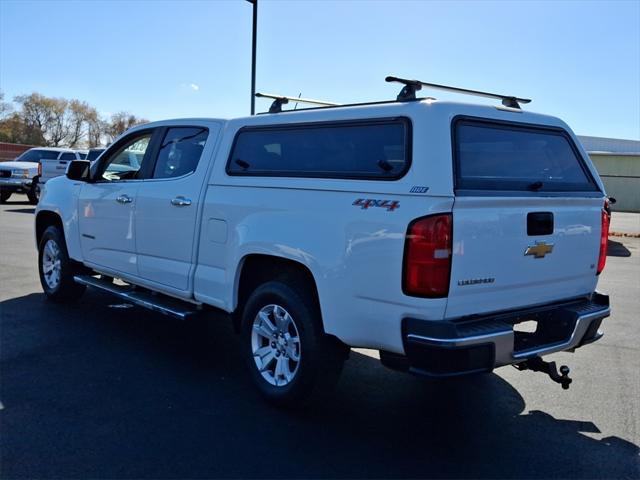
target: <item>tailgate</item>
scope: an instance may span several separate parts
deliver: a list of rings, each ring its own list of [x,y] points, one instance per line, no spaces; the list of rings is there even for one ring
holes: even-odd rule
[[[601,198],[535,198],[462,197],[456,199],[453,211],[453,252],[450,290],[446,316],[452,318],[466,315],[484,313],[546,303],[586,295],[594,291],[597,282],[596,269],[599,254],[602,202]],[[552,222],[552,233],[533,235],[529,233],[545,231],[549,218]]]
[[[597,183],[595,170],[589,167],[588,158],[584,158],[568,133],[563,128],[464,118],[454,123],[454,152],[456,195],[453,210],[453,248],[450,290],[446,314],[447,318],[532,306],[586,295],[594,291],[596,285],[604,195]]]
[[[42,167],[42,171],[40,179],[40,183],[44,183],[48,180],[65,174],[67,166],[70,160],[46,159],[42,159],[41,162]]]

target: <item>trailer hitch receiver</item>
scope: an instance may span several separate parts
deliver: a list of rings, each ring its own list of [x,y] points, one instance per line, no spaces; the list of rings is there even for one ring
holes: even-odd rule
[[[560,384],[564,390],[568,390],[572,380],[569,376],[570,371],[569,367],[562,365],[558,371],[555,362],[546,362],[540,357],[534,357],[523,362],[513,366],[521,371],[528,370],[545,373],[555,382]]]

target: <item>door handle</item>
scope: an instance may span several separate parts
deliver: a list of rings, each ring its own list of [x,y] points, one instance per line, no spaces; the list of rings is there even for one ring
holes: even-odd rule
[[[125,194],[126,195],[121,195],[116,198],[117,203],[126,204],[130,203],[134,200],[132,198]]]
[[[183,206],[190,206],[192,202],[191,199],[186,198],[182,196],[177,196],[171,200],[171,204],[174,206],[182,207]]]

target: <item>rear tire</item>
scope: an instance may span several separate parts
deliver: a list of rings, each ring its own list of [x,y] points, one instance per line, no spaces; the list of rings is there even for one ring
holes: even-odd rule
[[[12,193],[13,192],[9,191],[0,188],[0,203],[5,204],[10,197],[11,197]]]
[[[61,303],[74,301],[80,298],[86,289],[86,286],[75,283],[73,279],[74,275],[80,271],[79,265],[69,258],[63,234],[57,226],[49,226],[42,235],[39,244],[39,256],[38,261],[40,281],[44,292],[49,300]]]
[[[243,310],[241,326],[242,340],[246,361],[253,383],[266,399],[277,406],[296,407],[303,405],[309,397],[328,393],[332,390],[339,377],[349,349],[335,338],[327,335],[323,331],[320,312],[314,297],[308,290],[296,286],[305,284],[285,277],[264,283],[255,289],[249,297]]]

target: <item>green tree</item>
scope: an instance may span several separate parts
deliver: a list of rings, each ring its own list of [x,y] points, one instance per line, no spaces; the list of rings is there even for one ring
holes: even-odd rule
[[[3,119],[11,114],[13,110],[11,103],[7,102],[4,101],[4,92],[0,91],[0,120]]]
[[[5,142],[29,145],[42,146],[48,145],[42,135],[40,130],[30,125],[26,124],[18,113],[14,113],[0,120],[0,141]]]

